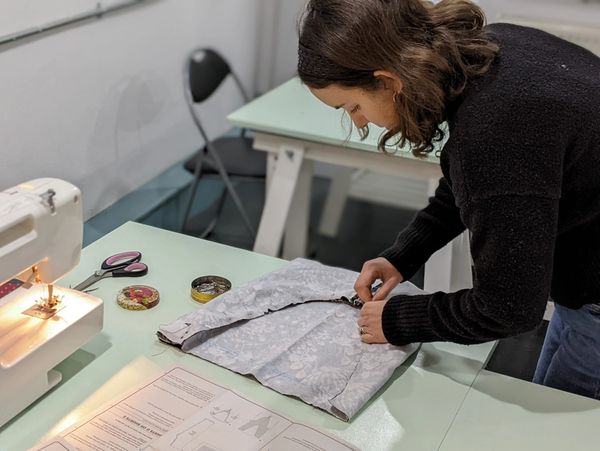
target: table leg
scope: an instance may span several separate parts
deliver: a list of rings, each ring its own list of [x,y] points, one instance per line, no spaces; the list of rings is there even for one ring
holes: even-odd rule
[[[299,146],[282,145],[277,155],[277,161],[270,175],[269,187],[267,192],[264,206],[253,250],[256,252],[272,256],[278,255],[288,215],[302,166],[304,153],[304,148]]]
[[[267,155],[266,181],[266,192],[268,192],[273,176],[276,166],[278,153],[268,152]]]
[[[471,260],[469,248],[469,232],[465,231],[451,242],[441,249],[432,255],[425,265],[424,290],[430,292],[442,291],[445,292],[452,292],[466,288],[472,288],[473,285],[471,267]]]
[[[469,231],[465,230],[462,234],[432,255],[425,265],[424,284],[424,290],[430,292],[442,291],[445,292],[453,292],[461,289],[472,288],[473,284],[471,265],[471,259],[469,243]],[[431,179],[429,182],[429,195],[433,195],[438,184],[438,179]]]
[[[307,252],[310,211],[311,188],[313,171],[313,162],[309,160],[304,159],[302,163],[286,224],[284,237],[282,257],[287,260],[291,260],[298,257],[305,257]]]
[[[342,215],[345,207],[353,175],[356,169],[341,167],[337,167],[333,175],[321,217],[319,227],[319,234],[330,237],[335,237],[337,234]]]

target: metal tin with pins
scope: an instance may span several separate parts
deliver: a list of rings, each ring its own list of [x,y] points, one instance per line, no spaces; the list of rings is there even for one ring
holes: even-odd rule
[[[224,277],[212,275],[198,277],[191,282],[191,296],[196,302],[205,303],[230,290],[232,285],[230,281]]]

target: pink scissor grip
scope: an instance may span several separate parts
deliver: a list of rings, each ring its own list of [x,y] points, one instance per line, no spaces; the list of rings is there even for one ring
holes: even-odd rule
[[[141,254],[137,251],[129,251],[127,252],[123,252],[112,256],[106,259],[105,263],[109,266],[118,266],[126,263],[131,260],[138,258]]]
[[[139,277],[144,275],[148,273],[148,268],[146,264],[138,262],[135,262],[130,264],[123,268],[119,268],[111,270],[112,277]]]
[[[123,269],[123,271],[130,272],[138,272],[147,269],[147,266],[143,263],[132,263]]]

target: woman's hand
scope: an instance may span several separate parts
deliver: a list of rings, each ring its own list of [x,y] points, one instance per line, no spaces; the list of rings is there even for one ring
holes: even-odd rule
[[[354,288],[360,299],[366,303],[373,301],[380,301],[384,300],[395,286],[402,282],[403,278],[399,271],[386,259],[382,257],[378,257],[364,263],[360,274],[355,283]],[[378,278],[384,283],[373,295],[371,292],[371,286]]]
[[[388,342],[384,335],[382,327],[382,312],[387,301],[372,301],[364,304],[361,310],[358,321],[360,336],[363,342],[372,344],[375,343],[386,343]]]

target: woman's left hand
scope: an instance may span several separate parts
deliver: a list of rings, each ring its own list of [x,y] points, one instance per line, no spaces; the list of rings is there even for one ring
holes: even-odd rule
[[[361,310],[358,320],[359,331],[361,335],[361,340],[366,343],[386,343],[388,342],[384,335],[382,327],[382,315],[383,309],[387,301],[371,301],[364,304]]]

